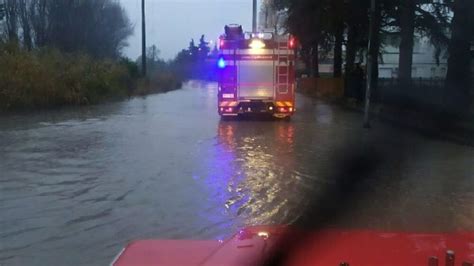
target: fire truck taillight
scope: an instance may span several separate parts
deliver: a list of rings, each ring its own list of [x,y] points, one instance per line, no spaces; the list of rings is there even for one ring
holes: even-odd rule
[[[291,49],[297,48],[296,47],[296,41],[294,37],[292,36],[291,36],[288,43],[288,47]]]
[[[249,45],[250,48],[255,49],[261,49],[265,47],[266,46],[264,42],[262,40],[258,39],[255,39],[251,40],[251,41]]]

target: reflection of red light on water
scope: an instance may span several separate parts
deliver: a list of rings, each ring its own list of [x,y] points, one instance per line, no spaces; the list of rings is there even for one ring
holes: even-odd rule
[[[295,141],[295,128],[293,124],[291,123],[287,123],[289,124],[280,124],[278,127],[275,135],[280,147],[285,147],[286,152],[287,151],[293,151],[294,148],[293,145]]]
[[[231,145],[234,141],[234,127],[231,125],[228,125],[224,126],[219,126],[219,136],[224,140],[225,140],[226,145]]]

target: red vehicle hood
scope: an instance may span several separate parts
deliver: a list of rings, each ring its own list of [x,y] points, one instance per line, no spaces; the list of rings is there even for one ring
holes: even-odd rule
[[[445,265],[445,257],[447,250],[455,251],[455,265],[459,265],[463,262],[474,262],[474,232],[438,233],[423,233],[389,232],[362,230],[326,230],[310,233],[297,232],[284,227],[267,227],[259,226],[245,228],[226,241],[166,240],[143,240],[130,243],[112,264],[116,266],[135,265],[204,265],[208,266],[235,265],[260,265],[267,261],[279,250],[284,252],[283,260],[278,261],[280,265],[326,265],[335,266],[345,262],[352,266],[409,265],[428,265],[428,259],[434,256],[439,258],[439,265]]]

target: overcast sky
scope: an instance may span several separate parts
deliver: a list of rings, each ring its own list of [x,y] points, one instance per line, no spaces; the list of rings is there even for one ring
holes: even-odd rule
[[[206,39],[215,41],[223,31],[224,25],[232,23],[242,24],[246,31],[251,31],[252,0],[146,0],[147,43],[147,47],[155,44],[161,52],[160,57],[167,59],[173,58],[180,50],[187,47],[192,37],[197,42],[202,33],[206,35]],[[141,54],[141,0],[120,0],[128,15],[132,24],[134,25],[134,35],[128,39],[129,46],[123,50],[125,55],[135,60]]]

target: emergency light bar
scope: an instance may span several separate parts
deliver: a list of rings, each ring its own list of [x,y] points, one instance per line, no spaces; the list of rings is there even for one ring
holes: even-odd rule
[[[250,42],[249,46],[250,48],[255,49],[261,49],[265,47],[266,46],[264,42],[262,40],[258,39],[254,39]]]
[[[245,39],[248,40],[256,38],[264,40],[270,40],[274,39],[274,34],[270,32],[264,32],[254,33],[250,33],[246,32],[245,35]]]

